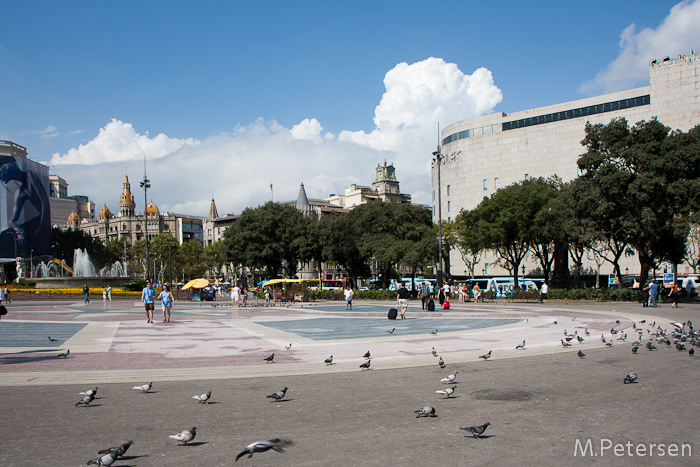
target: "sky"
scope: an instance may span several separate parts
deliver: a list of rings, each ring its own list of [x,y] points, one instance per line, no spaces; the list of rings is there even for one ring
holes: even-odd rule
[[[598,1],[578,2],[366,1],[344,2],[314,1],[120,1],[3,2],[3,32],[0,36],[0,138],[26,147],[30,158],[43,162],[69,183],[69,195],[87,195],[99,208],[105,203],[115,213],[125,175],[129,176],[138,209],[143,210],[144,194],[137,186],[144,174],[144,158],[152,187],[148,194],[162,211],[205,216],[213,196],[220,214],[241,212],[269,201],[295,200],[302,182],[309,198],[324,198],[354,184],[370,186],[377,164],[394,164],[402,193],[410,193],[416,203],[430,204],[430,161],[438,141],[438,129],[464,119],[495,112],[514,112],[649,84],[648,61],[700,50],[700,1]]]

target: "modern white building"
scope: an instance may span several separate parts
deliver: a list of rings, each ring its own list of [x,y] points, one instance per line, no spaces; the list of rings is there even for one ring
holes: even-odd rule
[[[614,118],[625,117],[630,125],[655,118],[672,129],[687,131],[700,123],[700,54],[691,54],[673,59],[668,57],[650,62],[650,85],[638,88],[507,114],[502,112],[464,120],[449,125],[442,130],[441,190],[442,220],[451,221],[463,210],[472,209],[500,188],[534,177],[549,177],[556,175],[565,181],[570,181],[578,176],[577,159],[586,151],[581,142],[585,136],[586,122],[607,124]],[[506,275],[507,271],[495,265],[495,255],[487,253],[475,270],[490,275]],[[432,173],[432,191],[433,221],[438,222],[437,165],[433,160]],[[463,275],[466,269],[459,253],[453,251],[450,257],[452,274]],[[637,273],[640,265],[636,258],[628,258],[621,266]],[[606,262],[601,269],[602,274],[612,274],[612,267]],[[528,272],[538,266],[531,259],[526,265]],[[679,273],[690,272],[690,267],[679,267]],[[595,263],[591,262],[583,266],[596,268]]]

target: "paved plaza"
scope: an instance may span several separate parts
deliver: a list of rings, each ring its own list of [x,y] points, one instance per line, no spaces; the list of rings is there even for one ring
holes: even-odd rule
[[[101,449],[134,440],[127,456],[113,464],[122,466],[191,465],[229,465],[246,445],[261,439],[288,438],[295,442],[286,453],[267,452],[237,461],[243,465],[499,465],[503,464],[700,465],[698,402],[694,394],[700,359],[660,344],[658,351],[630,352],[637,325],[646,329],[672,329],[670,322],[696,320],[700,304],[646,308],[634,303],[532,303],[454,304],[451,311],[423,313],[418,302],[411,302],[406,320],[386,320],[391,302],[355,301],[351,312],[339,301],[272,307],[234,308],[225,302],[177,303],[170,322],[148,324],[141,303],[133,300],[79,302],[57,301],[14,302],[0,324],[0,396],[2,400],[0,466],[83,465]],[[196,425],[198,435],[190,446],[179,445],[167,436]],[[491,422],[482,440],[474,439],[458,428]],[[97,397],[88,407],[75,407],[82,391],[99,386]],[[457,371],[453,396],[445,399],[434,391],[450,386],[439,381]],[[437,418],[416,418],[414,411],[428,404],[436,409]],[[565,349],[561,343],[566,333],[586,339]],[[211,405],[200,404],[191,396],[212,390]],[[153,391],[143,394],[130,388],[153,381]],[[623,378],[632,371],[639,375],[638,383],[623,385]],[[265,397],[288,386],[286,397],[279,401]],[[371,353],[370,370],[360,370],[366,351]],[[629,335],[625,342],[610,333],[612,327]],[[600,336],[613,341],[613,348],[604,347]],[[440,369],[432,349],[446,362]],[[488,362],[478,357],[492,350]],[[56,357],[70,348],[68,358]],[[525,339],[525,350],[515,349]],[[274,352],[273,362],[263,360]],[[333,364],[323,363],[332,354]]]

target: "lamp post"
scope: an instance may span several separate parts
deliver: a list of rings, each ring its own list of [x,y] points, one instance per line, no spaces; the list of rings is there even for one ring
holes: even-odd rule
[[[33,277],[33,249],[31,249],[30,254],[30,274],[29,276],[30,278]]]
[[[172,287],[172,275],[171,254],[171,237],[168,237],[168,260],[169,280],[169,287]]]
[[[438,263],[437,278],[438,286],[442,288],[442,218],[441,211],[442,213],[441,196],[441,168],[440,168],[442,157],[439,143],[436,150],[437,151],[433,152],[434,160],[437,165],[438,198],[438,244],[439,248],[438,255]]]
[[[145,280],[148,281],[149,267],[148,235],[147,216],[147,207],[148,203],[147,198],[147,191],[151,186],[150,182],[147,178],[146,173],[146,161],[144,156],[144,178],[142,182],[140,182],[140,186],[144,191],[144,220],[145,242],[145,264],[146,268],[145,275]]]

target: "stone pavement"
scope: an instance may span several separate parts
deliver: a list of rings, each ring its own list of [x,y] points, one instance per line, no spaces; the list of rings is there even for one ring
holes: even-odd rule
[[[286,308],[236,307],[177,302],[171,323],[146,324],[141,304],[133,301],[96,302],[14,302],[2,320],[0,333],[1,465],[83,465],[101,449],[134,439],[128,458],[114,465],[228,465],[237,452],[252,441],[280,435],[296,441],[286,454],[268,452],[238,461],[252,465],[401,465],[466,464],[499,465],[507,462],[528,465],[580,464],[617,465],[699,465],[698,407],[692,383],[698,379],[698,358],[667,348],[631,355],[632,324],[644,320],[669,328],[669,322],[694,319],[700,309],[697,304],[652,309],[633,304],[610,303],[602,304],[454,304],[450,312],[422,313],[413,301],[405,320],[388,321],[385,314],[393,303],[356,301],[350,313],[342,303],[327,302]],[[577,438],[598,451],[606,442],[644,444],[688,444],[693,456],[614,455],[612,447],[595,457],[574,455]],[[166,436],[195,425],[199,429],[195,446],[179,447]],[[445,386],[439,379],[458,370],[455,396],[443,400],[435,391]],[[466,438],[459,427],[492,422],[482,441]],[[78,392],[99,385],[98,398],[87,408],[75,408]],[[611,339],[611,327],[628,332],[627,342],[615,340],[613,349],[604,347],[599,336]],[[560,343],[565,331],[583,336],[587,341],[564,350]],[[437,409],[438,418],[417,420],[413,411],[428,403]],[[197,404],[192,395],[212,390],[212,405]],[[130,387],[154,380],[154,392],[141,395]],[[277,403],[264,396],[288,386],[287,398]],[[362,355],[369,350],[372,356],[371,370],[361,372]],[[623,385],[622,381],[631,370],[639,374],[639,384]],[[431,352],[433,346],[446,362],[441,370]],[[492,350],[493,358],[485,363],[478,356]],[[67,359],[55,357],[66,348],[72,351]],[[580,348],[587,354],[582,361],[575,356]],[[527,350],[514,349],[525,338]],[[275,352],[273,364],[262,359]],[[333,354],[333,366],[322,363]]]

